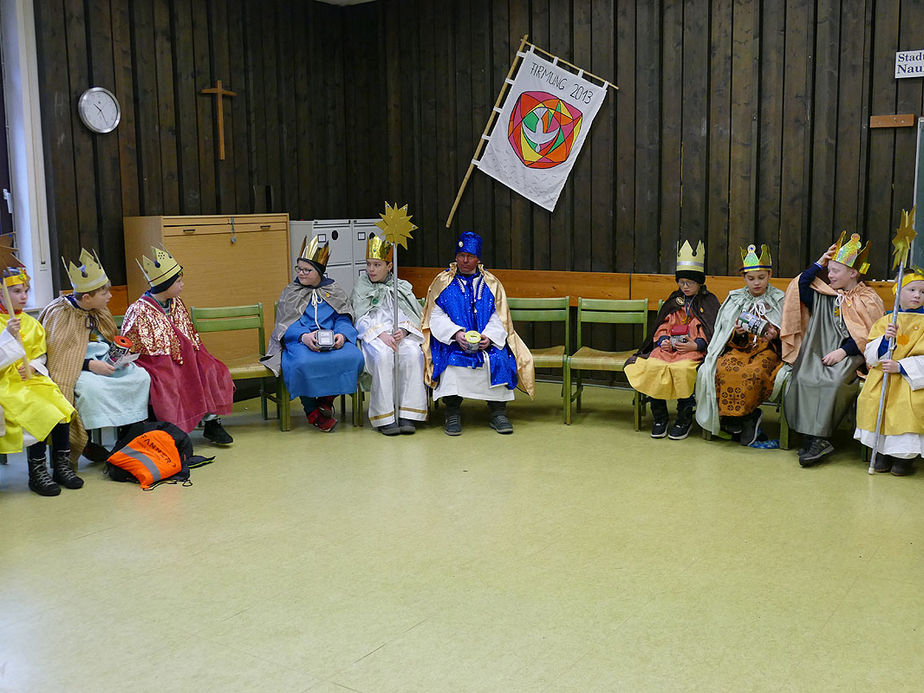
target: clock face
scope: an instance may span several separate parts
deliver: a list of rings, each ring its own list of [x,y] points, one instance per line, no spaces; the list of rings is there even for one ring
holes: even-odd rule
[[[85,91],[80,97],[78,103],[78,113],[85,126],[94,132],[101,133],[107,133],[113,131],[119,124],[121,117],[121,109],[118,101],[112,93],[101,87],[94,87]]]

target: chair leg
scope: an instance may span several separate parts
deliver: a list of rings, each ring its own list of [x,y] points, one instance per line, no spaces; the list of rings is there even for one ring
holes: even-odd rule
[[[782,401],[779,408],[780,413],[779,419],[780,429],[780,449],[788,450],[790,447],[790,431],[785,413],[785,407]]]
[[[265,378],[260,380],[260,389],[261,409],[263,420],[268,420],[268,406],[267,401],[266,382]]]
[[[564,423],[567,425],[571,425],[571,373],[569,360],[566,355],[563,367],[563,386],[562,390]]]
[[[635,431],[641,431],[641,423],[643,408],[643,394],[637,391],[634,391],[633,404],[633,422]]]
[[[289,431],[291,428],[290,405],[290,397],[284,381],[281,375],[277,379],[277,388],[276,397],[277,413],[279,420],[279,426],[281,432]]]
[[[356,390],[352,396],[352,405],[353,427],[362,427],[363,424],[362,419],[362,402],[363,394],[361,389],[358,385]]]

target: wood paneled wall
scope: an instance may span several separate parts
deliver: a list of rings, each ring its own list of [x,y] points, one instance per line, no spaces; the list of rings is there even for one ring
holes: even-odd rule
[[[420,228],[405,257],[409,265],[444,265],[459,230],[476,229],[485,235],[485,259],[489,266],[556,270],[670,272],[677,238],[705,239],[709,273],[734,272],[739,262],[738,247],[753,241],[770,244],[781,275],[792,275],[818,256],[843,227],[873,239],[872,277],[885,277],[892,232],[912,200],[914,128],[869,130],[869,115],[922,112],[922,79],[893,79],[894,50],[924,47],[924,3],[907,0],[652,0],[386,0],[345,8],[298,0],[45,0],[36,3],[43,122],[52,229],[59,253],[75,257],[81,245],[98,248],[114,282],[123,283],[122,215],[286,211],[295,219],[377,216],[385,200],[408,203]],[[531,41],[620,85],[605,103],[555,212],[548,213],[475,171],[450,231],[443,225],[520,37],[528,32]],[[74,112],[79,93],[92,84],[109,87],[123,103],[122,125],[111,135],[91,135]],[[198,93],[218,79],[239,95],[225,102],[226,161],[218,161],[214,99]]]

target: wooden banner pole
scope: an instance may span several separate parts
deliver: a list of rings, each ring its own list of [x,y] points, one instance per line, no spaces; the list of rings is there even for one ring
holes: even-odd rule
[[[582,76],[594,78],[604,83],[604,85],[612,88],[618,91],[619,87],[605,79],[581,68],[533,44],[528,44],[536,51],[542,53],[554,59],[559,63],[566,65],[582,73]]]
[[[476,148],[473,159],[468,168],[462,182],[444,227],[449,228],[462,196],[475,165],[473,161],[477,160],[485,143],[485,138],[491,129],[509,85],[508,83],[515,71],[520,59],[520,54],[527,43],[528,34],[524,34],[521,41],[491,113],[488,121]]]

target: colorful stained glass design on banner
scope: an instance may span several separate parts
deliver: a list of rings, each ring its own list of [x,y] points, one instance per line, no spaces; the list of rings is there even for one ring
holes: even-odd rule
[[[508,141],[521,162],[529,168],[543,169],[552,168],[566,161],[579,134],[583,115],[580,110],[549,93],[538,91],[526,91],[521,94],[511,113],[508,129]]]

